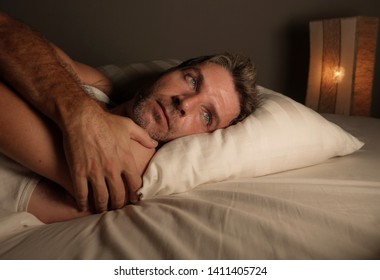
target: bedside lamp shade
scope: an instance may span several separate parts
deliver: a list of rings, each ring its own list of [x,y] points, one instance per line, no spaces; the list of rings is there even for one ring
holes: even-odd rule
[[[318,112],[325,113],[332,113],[348,115],[356,115],[369,116],[371,109],[372,92],[378,28],[378,19],[371,17],[351,17],[310,22],[310,57],[308,86],[306,100],[306,105]]]

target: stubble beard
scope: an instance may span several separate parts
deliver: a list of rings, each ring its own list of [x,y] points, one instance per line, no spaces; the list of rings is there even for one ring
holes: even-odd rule
[[[149,133],[150,137],[162,144],[163,144],[169,141],[168,139],[168,135],[165,133],[161,132],[154,128],[150,128],[149,126],[149,122],[148,120],[144,118],[144,113],[146,113],[146,109],[148,101],[148,96],[143,95],[139,95],[137,98],[133,107],[133,120],[134,120],[136,124],[143,128]],[[153,117],[154,119],[157,123],[162,121],[160,115],[154,113]]]
[[[137,95],[135,101],[133,105],[133,118],[134,122],[146,130],[152,138],[162,144],[166,143],[176,138],[175,136],[177,129],[173,125],[178,117],[178,113],[176,109],[174,104],[168,104],[169,101],[165,101],[158,96],[155,96],[159,90],[160,92],[160,86],[158,80],[146,87],[141,89]],[[169,127],[167,132],[161,131],[156,127],[150,128],[148,119],[144,118],[144,114],[146,113],[146,109],[151,98],[156,99],[162,104],[164,105],[172,121]],[[158,123],[162,122],[161,115],[157,114],[153,115],[154,120]]]

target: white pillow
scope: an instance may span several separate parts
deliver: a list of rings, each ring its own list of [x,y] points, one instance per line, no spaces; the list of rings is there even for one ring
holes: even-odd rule
[[[283,95],[259,86],[261,103],[257,111],[242,122],[223,130],[218,130],[211,134],[195,135],[177,139],[163,146],[152,159],[143,177],[143,187],[140,191],[144,199],[152,196],[183,192],[202,184],[239,177],[254,177],[318,164],[332,157],[347,155],[361,148],[363,144],[354,137],[312,110]],[[111,79],[121,95],[126,91],[137,88],[145,81],[144,76],[155,76],[170,67],[177,65],[181,61],[171,59],[124,65],[106,65],[99,69]]]
[[[347,155],[361,148],[363,143],[336,125],[326,120],[319,114],[299,103],[283,95],[258,86],[260,95],[261,103],[256,112],[240,123],[225,129],[218,130],[211,134],[200,134],[177,139],[164,145],[154,156],[145,173],[141,193],[144,198],[187,191],[196,186],[206,183],[225,180],[238,177],[255,177],[292,169],[318,164],[332,157]]]

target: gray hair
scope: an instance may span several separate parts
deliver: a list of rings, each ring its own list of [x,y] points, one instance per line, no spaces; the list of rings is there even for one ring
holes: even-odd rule
[[[256,85],[256,69],[249,58],[241,55],[226,53],[221,54],[202,56],[187,60],[180,64],[168,70],[168,72],[183,69],[201,64],[210,63],[215,63],[225,68],[232,76],[235,88],[240,96],[240,112],[237,118],[232,121],[231,125],[243,120],[244,119],[256,110],[258,102],[258,91]]]

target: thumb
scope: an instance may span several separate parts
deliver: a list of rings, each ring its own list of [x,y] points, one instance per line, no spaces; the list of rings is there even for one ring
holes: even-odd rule
[[[130,131],[130,138],[138,142],[147,148],[155,148],[158,146],[158,142],[151,138],[147,131],[136,124],[132,121],[131,120]]]

